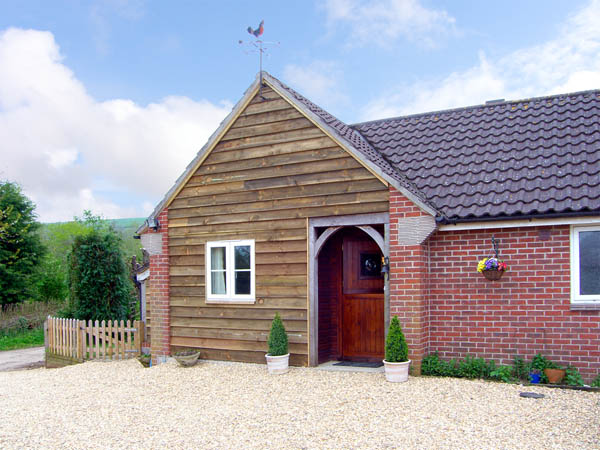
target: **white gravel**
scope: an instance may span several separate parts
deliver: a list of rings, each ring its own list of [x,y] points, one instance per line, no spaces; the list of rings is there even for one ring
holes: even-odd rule
[[[294,368],[284,376],[269,376],[264,365],[202,362],[192,368],[184,369],[171,362],[144,370],[136,360],[109,363],[91,362],[59,369],[0,373],[0,448],[200,448],[204,449],[255,448],[315,449],[320,448],[433,448],[482,449],[487,448],[600,449],[600,395],[596,393],[531,387],[455,379],[411,377],[408,383],[394,384],[386,382],[383,374],[336,372]],[[546,394],[541,400],[520,398],[520,391],[532,391]]]

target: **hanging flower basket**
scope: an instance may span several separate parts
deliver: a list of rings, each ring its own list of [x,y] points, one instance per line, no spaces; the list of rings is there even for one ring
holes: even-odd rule
[[[477,271],[483,274],[485,278],[489,280],[494,281],[500,280],[504,273],[504,272],[508,270],[507,264],[503,261],[499,259],[498,242],[493,236],[492,238],[492,242],[494,250],[495,256],[491,257],[484,258],[480,260],[477,267]]]

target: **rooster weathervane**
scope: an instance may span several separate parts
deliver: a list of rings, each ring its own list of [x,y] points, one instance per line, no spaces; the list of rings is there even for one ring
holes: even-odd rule
[[[264,20],[261,20],[259,26],[254,30],[250,25],[247,29],[247,32],[257,38],[253,41],[246,42],[239,40],[239,45],[245,45],[250,48],[244,52],[249,53],[259,53],[259,75],[260,79],[259,88],[259,93],[260,97],[264,99],[262,96],[262,68],[263,54],[268,55],[267,51],[269,49],[263,45],[280,45],[280,42],[267,42],[260,39],[264,31]]]

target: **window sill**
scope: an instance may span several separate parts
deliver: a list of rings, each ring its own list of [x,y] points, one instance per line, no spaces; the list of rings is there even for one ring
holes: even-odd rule
[[[570,308],[570,310],[583,310],[596,311],[600,310],[600,302],[580,302],[576,303],[571,303]]]
[[[206,304],[255,304],[256,300],[252,298],[253,299],[245,299],[227,298],[223,298],[221,299],[206,299]]]

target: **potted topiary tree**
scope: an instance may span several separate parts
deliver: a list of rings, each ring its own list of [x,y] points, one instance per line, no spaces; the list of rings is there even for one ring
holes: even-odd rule
[[[282,321],[278,313],[276,313],[272,323],[268,339],[268,352],[266,356],[268,371],[271,374],[283,374],[288,372],[289,366],[288,337]]]
[[[408,379],[408,372],[411,361],[408,358],[408,347],[397,316],[394,316],[391,321],[386,339],[384,364],[386,379],[390,382],[406,382]]]

